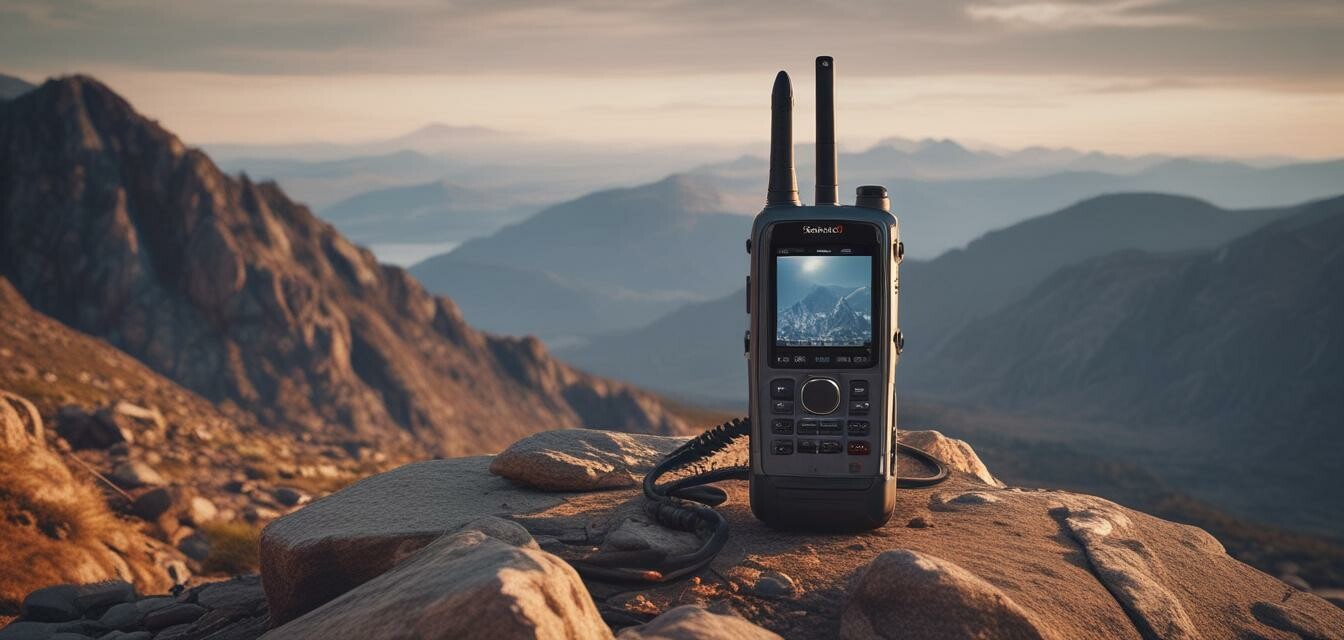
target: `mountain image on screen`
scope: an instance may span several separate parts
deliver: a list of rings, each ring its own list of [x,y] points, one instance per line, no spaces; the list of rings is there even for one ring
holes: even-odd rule
[[[851,287],[832,285],[817,285],[801,300],[786,308],[779,311],[777,322],[777,344],[781,346],[801,346],[854,347],[867,345],[870,341],[871,325],[871,294],[869,286]]]

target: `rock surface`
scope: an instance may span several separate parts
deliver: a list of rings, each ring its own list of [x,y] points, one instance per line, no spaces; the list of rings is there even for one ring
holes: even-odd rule
[[[442,535],[483,516],[504,516],[538,512],[565,502],[565,494],[521,491],[513,484],[488,472],[490,458],[476,457],[415,463],[398,468],[395,472],[367,478],[325,499],[313,503],[268,525],[261,536],[262,571],[272,618],[280,625],[390,570],[396,562]]]
[[[575,429],[564,431],[545,431],[519,440],[494,457],[489,468],[491,472],[526,486],[549,491],[585,491],[636,486],[657,460],[684,442],[684,438],[637,436],[629,434],[587,429]]]
[[[521,548],[472,528],[439,538],[388,571],[319,608],[264,635],[269,640],[333,637],[448,638],[495,640],[525,639],[610,638],[611,634],[577,574],[567,563],[538,549]]]
[[[1053,638],[1057,636],[1038,622],[999,589],[957,565],[925,553],[900,549],[882,552],[858,576],[858,583],[850,595],[841,619],[840,637],[846,640],[863,640],[881,638]]]
[[[800,534],[767,529],[750,515],[745,482],[721,483],[730,500],[719,509],[732,525],[729,541],[711,568],[694,580],[644,589],[590,582],[587,587],[604,619],[615,628],[633,627],[683,605],[705,606],[716,612],[735,611],[755,625],[788,638],[864,637],[907,615],[916,622],[907,637],[934,637],[958,623],[964,629],[993,622],[998,637],[1133,638],[1182,632],[1166,618],[1178,606],[1201,637],[1293,638],[1297,630],[1344,629],[1344,611],[1229,557],[1207,534],[1087,496],[1064,492],[1000,488],[968,470],[933,488],[897,491],[897,517],[885,528],[857,535]],[[634,487],[588,492],[536,491],[488,473],[489,457],[417,463],[371,478],[275,521],[263,537],[266,567],[277,567],[277,578],[265,580],[268,598],[289,620],[372,580],[443,531],[452,531],[481,515],[503,516],[528,529],[545,551],[566,558],[639,547],[680,552],[696,542],[678,534],[640,536],[641,498]],[[556,450],[550,458],[590,455],[583,433],[546,437]],[[1144,585],[1141,592],[1170,594],[1152,603],[1126,595],[1126,585]],[[920,614],[923,610],[951,612],[941,624]],[[1111,531],[1101,536],[1101,519],[1111,523]],[[924,527],[905,526],[918,518]]]
[[[624,629],[616,637],[620,640],[780,640],[779,635],[761,628],[736,615],[713,613],[695,605],[684,605],[672,609],[644,624]]]
[[[992,475],[969,444],[962,440],[949,438],[935,430],[902,430],[897,433],[900,442],[922,450],[945,463],[950,470],[970,474],[985,484],[996,487],[1005,486]]]

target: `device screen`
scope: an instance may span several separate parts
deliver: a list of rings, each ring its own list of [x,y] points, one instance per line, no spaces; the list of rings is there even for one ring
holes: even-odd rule
[[[873,365],[874,321],[874,258],[871,245],[819,243],[815,242],[779,243],[773,249],[774,264],[773,309],[774,325],[772,364],[785,367],[859,368]]]

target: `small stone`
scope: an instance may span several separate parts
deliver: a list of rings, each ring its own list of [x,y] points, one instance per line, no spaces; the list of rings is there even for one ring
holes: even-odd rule
[[[766,598],[782,598],[792,596],[796,589],[796,584],[790,576],[778,571],[769,570],[762,572],[751,590],[755,595]]]
[[[134,442],[134,433],[119,422],[116,415],[110,411],[104,410],[91,414],[76,406],[67,406],[60,409],[57,419],[57,433],[70,444],[73,449],[106,449],[114,445]]]
[[[188,623],[184,623],[166,627],[159,631],[153,636],[154,640],[185,640],[192,637],[193,624]]]
[[[177,543],[177,549],[189,558],[198,562],[204,561],[209,555],[211,547],[208,537],[198,531],[194,531]]]
[[[165,596],[159,596],[138,600],[134,603],[137,609],[142,615],[175,604],[176,600],[174,598]]]
[[[76,605],[81,612],[86,614],[96,609],[101,609],[115,604],[130,602],[135,598],[135,588],[125,581],[115,580],[79,586],[79,594],[76,598]]]
[[[139,623],[143,614],[134,602],[125,602],[110,607],[99,619],[99,623],[108,628],[125,631],[135,628]]]
[[[79,610],[76,604],[76,599],[79,594],[77,586],[68,584],[48,587],[34,591],[25,598],[21,606],[22,617],[27,620],[42,622],[63,622],[79,618]]]
[[[199,605],[190,603],[179,603],[151,611],[145,615],[143,623],[146,628],[152,630],[165,629],[169,627],[193,622],[202,616],[205,612],[205,608]]]
[[[932,527],[932,525],[924,516],[917,516],[908,520],[907,527],[910,528],[914,528],[919,529]]]
[[[288,507],[302,504],[308,501],[309,497],[304,493],[291,487],[280,486],[274,489],[273,494],[276,500],[281,504]]]
[[[259,576],[246,576],[227,581],[206,585],[197,592],[196,602],[209,609],[231,609],[251,612],[258,609],[264,602],[265,596]]]
[[[152,522],[172,510],[182,497],[179,489],[171,487],[156,487],[137,496],[131,507],[131,512],[141,519]]]
[[[56,624],[44,622],[21,620],[12,623],[0,629],[0,640],[47,640],[55,631]]]
[[[125,488],[136,488],[144,486],[158,486],[167,484],[165,479],[154,469],[146,463],[139,461],[130,461],[118,465],[111,474],[111,479],[119,485]]]
[[[187,502],[186,509],[186,518],[194,525],[198,527],[213,521],[218,515],[218,509],[211,500],[203,496],[194,496]]]

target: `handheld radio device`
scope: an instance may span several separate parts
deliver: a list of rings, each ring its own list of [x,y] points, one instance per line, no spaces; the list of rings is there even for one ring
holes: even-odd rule
[[[729,498],[714,482],[749,479],[751,510],[758,519],[775,528],[853,531],[881,527],[893,514],[896,487],[930,487],[948,478],[947,465],[928,453],[897,442],[894,372],[903,341],[897,326],[898,267],[903,255],[897,220],[891,215],[884,187],[860,186],[855,206],[838,205],[833,100],[833,60],[829,57],[817,57],[817,193],[815,206],[800,205],[794,172],[791,123],[792,91],[787,73],[779,72],[773,89],[769,191],[766,206],[756,217],[746,248],[752,258],[746,296],[750,325],[744,344],[749,363],[750,415],[714,427],[665,455],[642,481],[646,513],[663,526],[695,533],[703,543],[697,550],[675,554],[655,550],[603,552],[569,560],[585,578],[608,581],[665,582],[694,575],[710,563],[729,538],[728,520],[713,508]],[[750,464],[716,467],[705,462],[747,437]],[[897,478],[897,450],[935,470],[933,475]],[[682,477],[660,483],[674,473]]]
[[[816,59],[816,195],[813,207],[800,204],[794,169],[792,137],[792,89],[787,72],[780,71],[773,86],[769,185],[766,206],[755,218],[747,247],[751,263],[746,306],[751,319],[745,341],[750,383],[750,503],[755,517],[776,528],[857,530],[881,527],[892,516],[897,486],[895,368],[903,342],[898,326],[898,268],[904,253],[897,220],[891,213],[885,187],[860,186],[854,206],[837,203],[837,154],[834,133],[834,60],[824,55]]]

